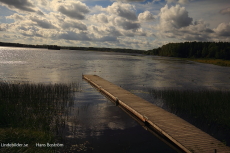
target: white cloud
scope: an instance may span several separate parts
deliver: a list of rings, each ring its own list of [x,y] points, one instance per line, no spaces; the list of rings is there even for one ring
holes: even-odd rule
[[[160,22],[158,26],[157,30],[159,30],[158,36],[161,36],[169,38],[174,39],[174,41],[178,40],[183,41],[208,41],[212,40],[212,38],[214,31],[209,28],[209,24],[202,20],[198,20],[193,23],[192,22],[193,19],[188,16],[188,12],[186,11],[184,7],[178,6],[180,5],[172,6],[170,9],[167,4],[165,7],[161,8],[160,18]]]
[[[173,28],[179,28],[189,26],[192,22],[193,19],[188,16],[188,12],[185,9],[185,7],[180,7],[180,5],[172,6],[170,9],[167,4],[165,7],[161,8],[160,19],[160,27],[161,25],[163,29],[167,31],[167,30],[171,30]]]
[[[102,14],[95,14],[92,16],[93,20],[97,21],[101,23],[108,23],[108,19],[106,15],[101,13]]]
[[[149,11],[145,11],[145,12],[139,14],[138,16],[138,20],[141,21],[151,21],[155,19],[153,13],[152,15]]]
[[[31,15],[30,20],[36,23],[36,25],[37,25],[42,28],[48,29],[52,29],[56,28],[51,22],[46,19],[43,18],[43,19],[36,16],[32,16]]]
[[[47,0],[39,0],[40,5],[45,6],[48,4]]]
[[[58,11],[67,16],[71,18],[81,20],[85,19],[85,15],[90,12],[90,10],[88,6],[86,4],[79,1],[75,1],[77,2],[62,3],[58,3],[57,6],[57,11]]]
[[[189,2],[189,0],[164,0],[168,3],[174,3],[185,4]]]
[[[46,17],[53,21],[60,23],[63,23],[67,17],[64,15],[60,13],[56,13],[52,12],[48,14],[46,14]]]
[[[97,27],[95,26],[90,26],[89,28],[91,32],[97,35],[101,36],[105,35],[103,36],[107,35],[105,36],[116,36],[114,37],[122,36],[121,32],[114,27],[112,26],[108,27],[102,26]]]
[[[128,37],[143,36],[147,36],[147,33],[141,28],[140,28],[136,30],[127,30],[121,29],[120,31],[122,35]]]
[[[230,21],[227,25],[227,23],[221,23],[217,26],[218,27],[214,29],[214,30],[218,36],[225,36],[229,37],[230,35]]]
[[[172,3],[177,1],[176,0],[164,0],[168,3]]]
[[[175,31],[172,33],[176,36],[181,40],[192,41],[208,41],[212,40],[212,36],[214,32],[214,31],[209,28],[208,24],[201,20],[197,21],[195,21],[194,24],[192,24],[187,27],[182,27],[182,28]]]
[[[121,36],[122,36],[122,33],[114,27],[110,27],[112,26],[108,27],[104,30],[109,34],[107,35],[118,36],[116,37]]]
[[[185,4],[189,2],[189,0],[178,0],[178,3],[183,4]]]
[[[135,7],[133,5],[125,3],[116,2],[115,1],[112,5],[107,7],[107,11],[112,14],[125,18],[129,20],[133,20],[133,21],[137,20],[137,17],[135,11]]]
[[[140,49],[147,49],[152,48],[150,43],[147,41],[145,37],[129,37],[125,39],[121,38],[119,40],[121,45],[119,46],[122,46],[126,48],[131,48],[138,49],[142,48]]]
[[[36,10],[37,15],[45,16],[44,15],[44,13],[42,11],[38,10],[37,12]]]
[[[9,35],[5,35],[4,33],[3,38],[6,39],[7,39],[11,37]]]
[[[39,33],[39,29],[34,27],[21,27],[21,30],[20,27],[18,27],[19,31],[19,34],[20,32],[23,36],[32,37],[44,37],[40,34]]]
[[[132,30],[130,29],[135,30],[141,27],[140,23],[133,22],[123,18],[122,18],[119,17],[115,18],[115,23],[116,25],[121,27],[125,30]]]
[[[117,41],[117,37],[113,36],[102,36],[102,37],[94,39],[94,41],[104,42],[113,41],[111,42]]]
[[[78,22],[71,20],[65,20],[65,21],[61,23],[61,27],[64,29],[76,28],[80,30],[87,30],[87,26],[83,23],[78,21]]]
[[[0,31],[7,31],[9,27],[9,25],[4,23],[1,23],[0,26]]]
[[[219,0],[221,1],[211,0],[212,4],[207,0],[202,1],[184,0],[154,0],[150,2],[143,0],[115,0],[107,1],[102,5],[94,5],[99,0],[39,0],[35,1],[29,0],[0,0],[0,5],[7,6],[0,10],[0,30],[2,34],[1,39],[5,39],[14,42],[31,43],[43,43],[42,38],[47,43],[51,43],[71,44],[87,46],[91,46],[132,48],[149,49],[160,46],[168,42],[193,41],[230,41],[230,25],[228,17],[230,10],[228,6],[228,0]],[[130,3],[133,2],[145,2],[147,3]],[[166,2],[171,4],[166,5]],[[181,5],[187,6],[186,8]],[[189,5],[183,5],[189,3]],[[179,3],[180,5],[175,5]],[[219,12],[215,10],[220,10]]]
[[[0,4],[1,5],[3,4],[9,8],[9,9],[18,10],[29,12],[35,12],[35,7],[31,1],[29,0],[0,0],[1,3]]]
[[[223,9],[219,12],[222,14],[229,14],[230,16],[230,7]]]
[[[94,14],[98,14],[102,12],[106,12],[107,14],[107,8],[103,8],[102,6],[97,5],[95,6],[91,9],[90,13]]]
[[[117,0],[115,1],[126,2],[143,2],[147,0]]]
[[[62,31],[57,34],[58,35],[53,36],[53,39],[59,39],[74,40],[87,41],[91,40],[88,36],[86,32],[81,32],[77,33],[72,31]]]
[[[25,17],[16,13],[13,13],[15,14],[5,17],[8,19],[21,20],[25,19],[23,18]]]

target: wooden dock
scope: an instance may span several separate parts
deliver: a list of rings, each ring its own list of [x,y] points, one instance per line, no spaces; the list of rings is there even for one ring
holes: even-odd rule
[[[173,114],[168,112],[157,106],[129,92],[116,85],[115,85],[110,82],[103,79],[98,76],[94,75],[83,75],[83,79],[87,81],[104,95],[116,104],[132,113],[135,116],[150,126],[158,133],[159,133],[168,139],[174,144],[178,147],[184,152],[189,153],[230,153],[230,147],[226,146],[221,142],[189,123]]]

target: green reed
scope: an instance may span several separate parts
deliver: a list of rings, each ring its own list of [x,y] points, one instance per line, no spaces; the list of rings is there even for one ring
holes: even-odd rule
[[[0,85],[0,143],[25,143],[29,144],[29,148],[0,148],[5,152],[11,152],[16,150],[22,152],[22,151],[33,152],[53,152],[53,148],[36,148],[35,145],[37,143],[54,143],[58,141],[56,137],[60,137],[60,126],[63,126],[64,121],[63,116],[68,114],[68,107],[73,107],[73,97],[74,91],[80,91],[80,85],[75,83],[69,84],[45,84],[17,83],[1,82]]]
[[[219,125],[222,127],[230,129],[230,91],[208,90],[182,90],[170,89],[160,90],[152,89],[151,91],[150,89],[150,94],[156,99],[163,99],[164,102],[171,112],[185,116],[189,117],[206,124],[214,124]]]

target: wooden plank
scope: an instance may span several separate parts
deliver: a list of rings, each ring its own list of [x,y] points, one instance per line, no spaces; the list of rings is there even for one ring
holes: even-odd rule
[[[103,79],[98,76],[94,75],[84,75],[83,78],[89,82],[93,86],[112,101],[118,104],[123,108],[127,110],[144,122],[151,126],[156,132],[160,133],[169,139],[173,143],[185,152],[198,153],[215,153],[213,152],[219,153],[223,152],[224,153],[230,153],[230,147],[226,146],[221,142],[189,123],[175,115],[166,111],[143,99],[125,90],[120,87],[115,85],[110,82]]]

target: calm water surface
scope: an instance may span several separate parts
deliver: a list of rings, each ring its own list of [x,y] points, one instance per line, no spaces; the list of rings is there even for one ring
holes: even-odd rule
[[[66,142],[70,147],[69,152],[80,151],[73,148],[81,148],[86,151],[93,150],[93,152],[175,152],[175,151],[145,130],[135,121],[112,103],[106,99],[99,93],[95,91],[92,87],[82,80],[82,74],[95,74],[115,84],[120,86],[145,99],[162,107],[165,104],[160,104],[155,102],[148,93],[148,88],[171,88],[194,89],[206,88],[226,90],[230,90],[230,68],[192,62],[172,58],[125,54],[119,53],[112,53],[85,51],[57,50],[22,48],[0,47],[0,81],[14,81],[38,83],[64,83],[79,82],[83,92],[76,92],[75,100],[75,104],[72,110],[66,126],[69,130],[65,130]]]

